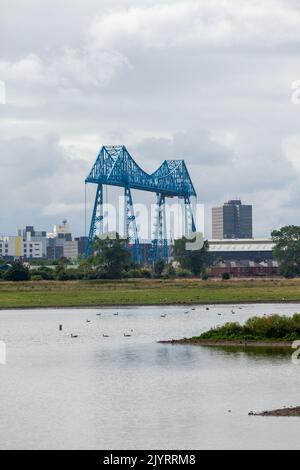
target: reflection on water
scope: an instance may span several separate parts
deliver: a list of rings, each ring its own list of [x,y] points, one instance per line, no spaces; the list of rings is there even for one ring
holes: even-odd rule
[[[222,356],[230,356],[234,355],[235,357],[243,355],[250,357],[257,361],[261,359],[265,360],[267,358],[273,361],[277,359],[281,360],[282,358],[286,358],[290,359],[291,355],[291,348],[283,348],[261,347],[251,347],[247,346],[246,348],[241,346],[233,346],[235,347],[227,346],[218,346],[216,347],[210,347],[215,351],[221,351]]]
[[[248,412],[299,405],[300,367],[291,363],[291,351],[281,349],[257,348],[203,347],[187,345],[158,345],[157,340],[194,336],[208,329],[232,320],[232,306],[211,307],[209,311],[202,305],[185,315],[186,307],[164,307],[167,317],[161,318],[162,309],[157,307],[120,309],[118,317],[113,315],[115,310],[103,309],[101,317],[96,316],[99,310],[0,311],[0,339],[7,343],[7,366],[0,366],[0,445],[1,449],[20,448],[138,449],[147,448],[183,449],[202,448],[299,448],[300,420],[285,418],[257,418],[248,416]],[[300,309],[296,305],[244,305],[236,309],[235,321],[245,322],[252,315],[276,313],[291,315]],[[123,336],[133,330],[131,338]],[[63,324],[63,332],[59,331],[59,324]],[[70,338],[73,333],[79,338]]]

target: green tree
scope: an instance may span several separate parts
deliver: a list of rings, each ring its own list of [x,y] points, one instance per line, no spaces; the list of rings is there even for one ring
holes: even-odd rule
[[[124,271],[129,269],[131,262],[131,257],[130,252],[128,249],[126,240],[120,238],[119,234],[115,234],[115,239],[108,238],[103,240],[98,237],[95,238],[94,243],[94,249],[96,253],[92,261],[98,271],[100,277],[105,277],[109,279],[117,279],[122,277]]]
[[[21,262],[13,262],[10,268],[6,271],[4,275],[4,279],[8,281],[12,281],[16,282],[23,281],[29,281],[30,279],[30,273],[28,268],[24,266]]]
[[[275,244],[275,247],[273,251],[274,258],[277,259],[280,264],[280,273],[286,277],[294,277],[300,275],[300,226],[290,226],[286,226],[278,230],[274,230],[271,235],[272,239]]]
[[[154,265],[154,272],[155,276],[160,277],[161,277],[165,267],[165,263],[164,260],[160,259],[161,260],[156,261]]]
[[[174,250],[174,257],[176,261],[178,261],[183,269],[191,271],[195,275],[200,275],[208,260],[208,243],[209,242],[205,241],[201,249],[197,250],[186,250],[186,243],[192,243],[193,241],[184,237],[175,241]]]

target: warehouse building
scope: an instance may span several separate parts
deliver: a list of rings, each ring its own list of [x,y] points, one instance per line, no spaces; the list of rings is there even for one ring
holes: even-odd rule
[[[225,239],[221,240],[209,240],[209,251],[211,263],[221,261],[252,261],[256,262],[271,261],[273,260],[273,250],[275,246],[274,242],[270,239],[240,239],[234,240]]]

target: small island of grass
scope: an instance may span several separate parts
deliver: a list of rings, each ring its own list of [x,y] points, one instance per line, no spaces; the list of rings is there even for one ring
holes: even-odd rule
[[[276,315],[260,317],[252,317],[243,325],[236,323],[227,323],[223,326],[215,328],[194,337],[177,340],[166,341],[162,343],[183,344],[195,344],[207,346],[232,346],[265,347],[291,347],[293,342],[300,339],[300,314],[296,314],[292,317]]]

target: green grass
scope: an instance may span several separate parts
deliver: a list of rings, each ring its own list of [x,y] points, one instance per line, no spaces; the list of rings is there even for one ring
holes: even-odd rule
[[[0,282],[0,308],[64,307],[115,305],[152,305],[213,303],[263,302],[300,301],[300,280],[259,280],[203,281],[195,279],[155,280],[140,279],[138,280],[110,281],[78,281],[62,282],[52,281],[17,283]]]

